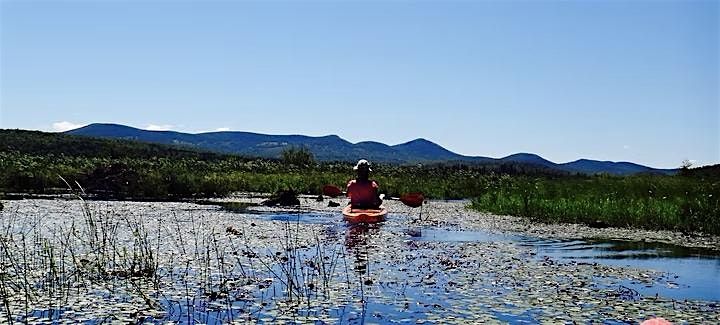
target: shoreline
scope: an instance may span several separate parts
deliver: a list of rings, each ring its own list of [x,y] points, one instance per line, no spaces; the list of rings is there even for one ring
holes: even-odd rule
[[[410,218],[409,222],[412,226],[435,227],[459,231],[481,231],[498,232],[530,236],[542,239],[550,239],[613,240],[662,243],[684,247],[706,249],[720,255],[720,235],[698,234],[685,234],[681,232],[668,230],[649,230],[638,228],[619,228],[615,227],[593,228],[583,224],[563,223],[552,224],[534,221],[521,217],[506,215],[500,215],[472,210],[467,207],[471,202],[467,199],[462,200],[427,200],[422,208],[411,208],[396,200],[385,200],[383,204],[389,211],[389,218],[399,215],[404,215]],[[299,195],[300,207],[270,207],[259,205],[272,194],[267,193],[242,192],[223,197],[207,198],[131,198],[111,199],[91,196],[83,198],[89,201],[169,202],[203,204],[209,204],[233,202],[250,203],[247,211],[268,212],[310,212],[339,213],[348,200],[343,197],[334,199],[326,197],[321,201],[317,201],[317,196],[309,195]],[[73,193],[57,194],[4,193],[11,196],[2,199],[7,201],[31,199],[60,200],[74,200],[78,197]],[[328,207],[328,201],[339,203],[340,207]],[[418,219],[422,211],[422,220]]]
[[[701,234],[685,234],[676,231],[662,230],[650,230],[635,228],[593,228],[583,224],[560,223],[552,224],[536,222],[520,217],[505,215],[497,215],[468,209],[469,200],[427,200],[422,209],[422,221],[418,221],[420,216],[421,208],[411,208],[398,201],[390,200],[385,200],[383,204],[389,211],[388,218],[392,218],[398,215],[404,215],[410,217],[408,223],[415,227],[435,227],[461,231],[484,231],[510,233],[535,237],[543,239],[553,238],[560,239],[592,239],[653,242],[675,245],[684,247],[706,249],[720,255],[720,236]],[[326,213],[340,213],[342,208],[347,202],[346,198],[332,199],[326,198],[322,201],[317,201],[315,196],[302,195],[298,197],[301,203],[300,207],[279,207],[251,206],[247,210],[261,212],[308,212],[314,211]],[[207,200],[210,202],[228,202],[259,203],[263,200],[257,197],[257,193],[240,193],[223,198]],[[340,203],[340,207],[328,207],[328,201]]]

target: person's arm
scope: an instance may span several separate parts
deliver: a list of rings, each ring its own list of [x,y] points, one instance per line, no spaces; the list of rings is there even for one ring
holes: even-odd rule
[[[355,183],[355,180],[350,180],[347,185],[346,188],[346,197],[349,198],[351,197],[352,188],[354,183]]]
[[[375,197],[376,205],[379,206],[383,201],[380,197],[379,189],[379,185],[374,179],[371,183],[375,193]]]

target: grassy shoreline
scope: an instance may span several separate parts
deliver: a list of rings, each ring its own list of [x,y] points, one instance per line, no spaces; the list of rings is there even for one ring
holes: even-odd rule
[[[601,225],[720,234],[720,178],[713,174],[699,176],[691,175],[659,176],[649,175],[617,177],[609,176],[559,176],[501,175],[470,167],[376,166],[376,177],[386,195],[397,196],[407,192],[424,192],[429,199],[473,199],[472,208],[488,212],[521,216],[544,222],[596,223]],[[234,192],[253,192],[270,193],[291,188],[299,193],[318,195],[325,184],[334,184],[342,187],[352,176],[349,164],[324,164],[309,166],[288,165],[278,161],[256,161],[233,158],[211,161],[193,159],[141,158],[124,158],[120,159],[37,156],[0,152],[0,193],[22,192],[39,194],[54,193],[69,186],[75,191],[83,191],[103,199],[131,199],[180,200],[224,196]],[[67,185],[60,176],[68,181]]]
[[[89,194],[101,199],[182,200],[224,196],[234,192],[274,193],[279,190],[294,189],[297,193],[317,195],[326,183],[342,187],[353,177],[352,164],[345,162],[314,162],[312,157],[304,157],[302,149],[295,153],[305,159],[272,160],[194,151],[188,149],[116,140],[90,139],[24,131],[7,131],[0,133],[4,146],[0,146],[0,200],[7,193],[51,194],[68,191]],[[594,176],[574,175],[525,164],[482,165],[438,164],[427,166],[407,166],[381,164],[373,166],[374,177],[380,184],[382,193],[395,197],[408,192],[424,192],[429,199],[473,199],[472,208],[493,213],[520,216],[543,222],[566,222],[598,225],[720,234],[720,165],[693,169],[684,169],[677,175]]]
[[[716,179],[702,179],[684,176],[660,177],[636,177],[598,177],[583,179],[559,179],[555,180],[522,178],[507,178],[493,185],[492,189],[472,201],[471,208],[482,211],[526,217],[538,221],[554,223],[562,222],[586,224],[597,227],[631,227],[655,230],[670,230],[692,233],[720,234],[720,182]]]

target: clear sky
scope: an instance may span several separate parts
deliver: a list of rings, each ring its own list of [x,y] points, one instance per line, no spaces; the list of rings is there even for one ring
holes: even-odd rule
[[[238,1],[0,1],[0,128],[59,130],[94,122],[112,122],[144,128],[195,132],[225,129],[277,134],[338,135],[352,142],[371,140],[395,144],[423,137],[461,154],[500,157],[519,152],[534,152],[557,163],[583,158],[635,162],[656,167],[678,167],[684,158],[703,164],[720,163],[719,1],[373,1],[369,2],[299,1],[242,2]]]

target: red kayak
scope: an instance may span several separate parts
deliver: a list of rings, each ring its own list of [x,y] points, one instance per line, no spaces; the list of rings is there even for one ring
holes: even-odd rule
[[[376,223],[384,221],[386,217],[387,213],[387,209],[381,205],[379,209],[354,209],[349,205],[342,210],[344,218],[347,222],[354,224],[357,223]]]

